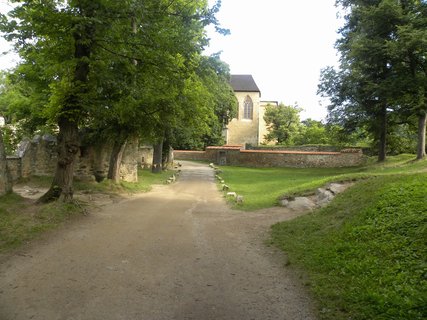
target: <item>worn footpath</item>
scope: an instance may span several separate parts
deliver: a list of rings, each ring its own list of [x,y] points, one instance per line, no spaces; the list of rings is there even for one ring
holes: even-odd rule
[[[283,256],[275,249],[267,247],[264,242],[268,235],[269,226],[275,222],[296,217],[303,212],[282,208],[275,208],[251,213],[229,210],[215,184],[213,170],[204,164],[183,162],[182,173],[177,183],[157,187],[149,193],[108,206],[48,236],[13,255],[0,257],[0,320],[35,319],[39,320],[134,319],[160,320],[165,319],[290,319],[315,319],[313,305],[299,282],[283,265]]]

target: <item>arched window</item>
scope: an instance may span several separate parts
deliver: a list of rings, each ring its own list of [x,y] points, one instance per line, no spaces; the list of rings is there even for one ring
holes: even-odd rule
[[[244,101],[244,108],[243,119],[253,119],[253,104],[252,99],[248,96],[247,95]]]

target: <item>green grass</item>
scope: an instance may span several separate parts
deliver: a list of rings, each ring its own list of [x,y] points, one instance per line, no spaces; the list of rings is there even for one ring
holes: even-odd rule
[[[356,319],[427,319],[427,173],[397,175],[381,175],[361,181],[336,198],[330,205],[323,209],[297,219],[275,225],[272,230],[272,242],[287,253],[290,265],[300,269],[308,278],[313,293],[319,303],[319,319]]]
[[[341,168],[254,168],[225,166],[220,168],[221,171],[220,176],[224,179],[226,184],[230,187],[230,191],[234,191],[244,196],[244,204],[235,205],[236,208],[247,211],[270,207],[277,204],[279,198],[286,195],[291,196],[299,194],[308,194],[314,192],[315,189],[331,182],[348,181],[367,178],[372,176],[385,175],[404,172],[408,174],[412,172],[417,172],[427,168],[427,161],[421,161],[413,162],[414,155],[404,155],[390,157],[386,163],[380,164],[376,163],[374,159],[370,159],[369,164],[363,167]]]
[[[138,169],[138,182],[134,183],[121,181],[121,182],[117,184],[107,179],[99,183],[94,181],[81,181],[75,178],[74,185],[75,191],[97,192],[108,193],[126,193],[147,192],[151,190],[152,185],[160,184],[164,184],[166,181],[175,171],[171,170],[162,172],[157,174],[152,173],[150,169]],[[24,184],[33,187],[40,187],[49,188],[52,181],[52,177],[40,176],[33,176],[33,177],[20,180],[20,184]]]
[[[15,194],[11,194],[0,198],[0,252],[4,252],[18,247],[24,243],[33,239],[48,230],[54,229],[70,220],[74,217],[83,215],[84,211],[80,203],[68,203],[58,202],[42,205],[37,205],[32,201],[21,197]],[[100,183],[76,181],[74,185],[76,191],[82,191],[88,193],[108,193],[112,194],[127,193],[145,192],[149,191],[154,184],[163,184],[173,173],[173,171],[168,171],[157,174],[153,174],[150,170],[141,170],[138,172],[139,182],[135,183],[121,182],[119,185],[107,180]],[[20,182],[32,187],[39,188],[41,187],[48,188],[52,182],[52,177],[33,177]]]
[[[0,252],[4,252],[17,247],[46,231],[57,227],[67,221],[76,216],[81,216],[83,212],[82,208],[77,204],[59,202],[43,205],[35,205],[33,201],[21,197],[15,194],[10,194],[0,198]]]

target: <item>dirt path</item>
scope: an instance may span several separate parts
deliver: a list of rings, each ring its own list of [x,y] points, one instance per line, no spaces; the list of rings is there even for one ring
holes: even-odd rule
[[[33,245],[22,254],[2,259],[0,265],[0,320],[36,319],[45,320],[57,319],[61,320],[178,319],[228,319],[244,320],[255,319],[315,319],[311,303],[299,285],[283,267],[283,261],[279,254],[263,244],[269,225],[277,221],[295,217],[298,213],[280,209],[266,210],[254,213],[245,213],[228,210],[220,194],[216,190],[213,171],[206,165],[185,162],[179,181],[172,185],[159,187],[147,194],[109,206]]]

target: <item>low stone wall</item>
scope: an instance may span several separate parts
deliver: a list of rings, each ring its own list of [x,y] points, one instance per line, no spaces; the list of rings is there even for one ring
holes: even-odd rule
[[[196,151],[178,150],[174,150],[173,152],[175,161],[176,160],[180,160],[199,161],[210,161],[210,160],[206,151]]]
[[[204,153],[199,152],[180,151],[174,155],[176,160],[204,160],[222,165],[228,165],[256,167],[288,167],[305,168],[312,167],[323,168],[346,167],[358,166],[364,164],[366,159],[361,150],[357,149],[347,149],[340,152],[315,152],[293,151],[254,150],[244,150],[234,147],[208,147]]]
[[[353,153],[329,152],[288,152],[280,151],[276,152],[272,151],[252,151],[244,150],[240,152],[228,152],[227,164],[232,165],[245,165],[257,167],[290,167],[305,168],[309,167],[322,168],[347,167],[362,165],[363,154]]]
[[[247,144],[245,149],[248,150],[252,150],[273,151],[292,151],[313,152],[340,152],[341,148],[336,146],[322,145],[316,145],[294,146],[262,146],[264,145],[259,146],[255,146],[249,145]]]

